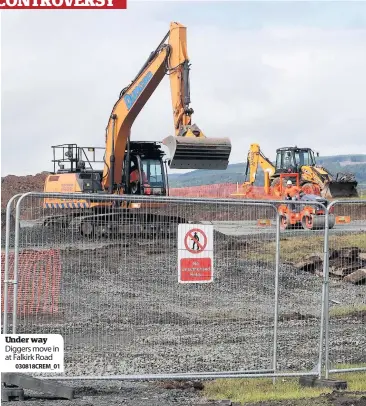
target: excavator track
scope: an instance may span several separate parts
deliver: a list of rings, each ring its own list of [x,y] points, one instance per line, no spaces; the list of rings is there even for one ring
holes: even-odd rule
[[[176,216],[170,216],[159,214],[145,213],[141,211],[131,213],[131,210],[119,210],[100,213],[81,213],[75,212],[62,215],[49,216],[44,221],[44,225],[58,233],[61,229],[72,231],[73,235],[76,235],[81,238],[92,239],[119,238],[123,236],[132,236],[142,238],[149,238],[156,237],[168,239],[177,234],[177,224],[183,223],[187,223],[186,219]]]

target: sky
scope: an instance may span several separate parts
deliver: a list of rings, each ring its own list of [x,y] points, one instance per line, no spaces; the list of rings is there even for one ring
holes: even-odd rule
[[[311,148],[322,155],[329,155],[366,152],[366,2],[305,2],[219,1],[162,2],[129,0],[128,10],[79,10],[3,12],[1,18],[1,142],[1,175],[24,175],[53,170],[51,144],[76,143],[82,146],[104,146],[105,130],[110,112],[122,88],[129,84],[147,58],[167,32],[171,21],[178,21],[186,26],[190,62],[191,106],[194,110],[193,120],[207,137],[230,137],[233,147],[229,163],[245,162],[250,143],[259,143],[265,155],[273,159],[276,148],[294,145]],[[131,134],[133,140],[160,141],[174,132],[169,80],[165,77],[134,123]]]

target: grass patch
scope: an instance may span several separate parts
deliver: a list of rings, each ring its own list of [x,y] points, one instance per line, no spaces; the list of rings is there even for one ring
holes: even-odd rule
[[[298,262],[303,260],[309,255],[316,253],[322,253],[324,242],[324,236],[316,236],[307,234],[306,236],[281,237],[280,246],[280,258],[281,262],[285,261]],[[345,247],[357,247],[366,252],[366,238],[365,233],[353,233],[355,234],[333,235],[329,236],[329,247],[332,249],[339,249]],[[268,244],[257,248],[254,251],[244,252],[245,258],[253,260],[259,260],[271,263],[275,261],[275,252],[276,242],[271,242]]]
[[[362,372],[346,373],[338,373],[329,375],[331,378],[340,379],[347,381],[348,385],[348,390],[353,391],[366,391],[366,371]],[[366,367],[366,363],[361,363],[356,365],[354,364],[340,364],[336,365],[335,369],[339,369],[356,368]]]
[[[359,195],[358,197],[343,197],[327,199],[330,201],[335,201],[339,202],[353,200],[362,200],[366,197],[366,193],[365,190],[360,190],[358,191]]]
[[[292,237],[281,240],[281,258],[284,260],[295,261],[304,259],[305,257],[314,253],[323,251],[324,238],[323,236],[302,237]],[[366,242],[365,233],[360,234],[332,235],[329,238],[329,247],[332,249],[339,249],[345,247],[357,247],[362,250],[366,250]],[[271,243],[274,249],[275,243]]]
[[[272,380],[267,378],[255,378],[251,379],[221,379],[205,384],[204,395],[209,399],[217,400],[224,399],[229,399],[233,402],[248,403],[253,403],[267,401],[291,400],[316,397],[324,393],[324,389],[314,388],[302,388],[298,383],[298,379],[294,378],[288,378],[286,379],[278,378],[276,385],[273,385]]]
[[[365,200],[366,198],[366,194],[365,190],[361,190],[363,191],[359,191],[359,196],[357,197],[345,197],[337,199],[333,199],[331,200],[336,200],[342,202],[340,201],[355,200]]]
[[[243,404],[270,401],[293,400],[314,398],[326,393],[330,393],[334,390],[326,388],[306,388],[299,385],[298,378],[277,378],[277,382],[274,386],[271,378],[253,378],[248,379],[219,379],[205,383],[204,396],[209,399],[214,400],[229,399],[233,402],[239,402]],[[336,379],[346,380],[348,384],[348,391],[366,391],[366,372],[356,372],[352,373],[345,373],[333,374],[329,377]],[[366,366],[366,364],[352,365],[345,364],[336,366],[339,368],[362,367]]]
[[[329,315],[332,317],[341,317],[359,313],[364,312],[366,312],[366,304],[359,304],[357,305],[353,304],[355,305],[332,307],[330,308]]]

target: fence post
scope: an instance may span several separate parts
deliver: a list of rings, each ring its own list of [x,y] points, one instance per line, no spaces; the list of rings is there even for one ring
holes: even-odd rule
[[[279,272],[280,250],[280,216],[278,211],[276,207],[276,243],[275,266],[275,295],[274,318],[274,332],[273,355],[273,372],[276,373],[277,369],[277,346],[278,324],[278,308],[279,286]],[[276,378],[274,376],[273,380],[273,384],[277,383],[276,382]]]
[[[321,379],[322,375],[322,368],[323,354],[324,334],[324,320],[325,302],[326,298],[325,297],[325,291],[324,270],[324,263],[323,266],[323,275],[322,292],[322,296],[321,317],[320,334],[319,349],[318,370],[318,378]]]
[[[323,308],[324,310],[324,317],[323,317],[325,336],[325,379],[329,379],[329,209],[332,204],[326,208],[325,213],[325,222],[324,245],[324,260],[323,269],[324,291],[324,298],[323,296],[324,304]]]
[[[9,278],[9,263],[10,229],[10,224],[11,206],[14,200],[23,194],[17,194],[10,198],[7,204],[6,211],[6,228],[5,255],[5,259],[4,282],[4,314],[3,331],[4,335],[8,333],[7,328],[8,330],[8,287],[10,281]]]
[[[23,199],[34,192],[29,192],[22,195],[19,199],[16,205],[15,228],[15,232],[14,255],[14,271],[13,282],[14,286],[13,293],[13,319],[12,334],[16,334],[17,314],[17,304],[18,282],[18,273],[19,251],[19,244],[20,222],[20,205]]]
[[[323,255],[323,272],[322,295],[322,305],[320,315],[320,330],[319,349],[318,372],[318,378],[321,379],[322,375],[323,357],[323,353],[325,322],[325,314],[327,306],[326,307],[328,284],[328,279],[326,275],[327,274],[328,266],[329,253],[328,234],[329,226],[328,207],[325,210],[325,227],[324,232]]]

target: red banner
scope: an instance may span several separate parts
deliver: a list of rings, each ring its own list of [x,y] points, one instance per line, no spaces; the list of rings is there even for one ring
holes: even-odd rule
[[[211,258],[196,258],[198,259],[190,258],[181,258],[181,281],[186,282],[210,281],[212,277],[212,265]]]
[[[0,10],[5,9],[33,9],[37,10],[44,9],[127,9],[127,0],[0,0]]]

